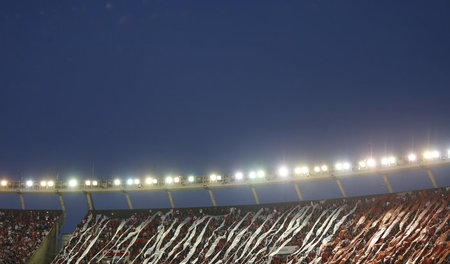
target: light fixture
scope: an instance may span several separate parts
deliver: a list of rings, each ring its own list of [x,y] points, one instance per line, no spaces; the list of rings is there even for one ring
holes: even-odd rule
[[[134,184],[136,185],[140,184],[140,179],[136,179],[138,178],[134,179]]]
[[[193,183],[195,181],[195,177],[193,176],[188,176],[188,182]]]
[[[173,181],[175,182],[173,183],[178,183],[182,180],[179,179],[181,178],[177,176],[178,177],[174,177]]]
[[[153,184],[157,184],[158,183],[158,179],[154,178],[156,179],[153,179]]]
[[[47,185],[47,181],[44,180],[40,182],[40,186],[42,187],[46,187]]]
[[[217,175],[215,174],[211,174],[210,177],[210,181],[214,182],[215,181],[217,180]]]
[[[133,179],[128,179],[127,181],[127,185],[132,185],[133,183]]]
[[[321,166],[321,170],[324,172],[328,171],[328,166],[324,164],[324,165]]]
[[[278,172],[279,176],[283,177],[287,177],[289,173],[289,171],[287,167],[283,166],[281,166],[278,170]]]
[[[408,161],[413,162],[417,160],[417,158],[415,154],[413,153],[412,153],[408,155]]]
[[[32,180],[28,180],[27,182],[26,180],[26,186],[28,187],[32,187],[33,185],[33,181]]]
[[[367,160],[367,166],[370,167],[375,167],[376,165],[376,163],[374,159],[371,158]]]
[[[147,177],[145,180],[145,183],[148,184],[152,184],[152,182],[153,182],[151,177]]]
[[[90,186],[91,185],[91,181],[90,180],[86,180],[85,183],[86,186]]]
[[[238,180],[242,180],[243,178],[243,173],[239,171],[235,173],[235,179]]]
[[[3,185],[3,187],[7,186],[8,182],[6,180],[2,180],[0,183],[2,187]]]
[[[76,179],[70,179],[68,183],[69,183],[69,187],[76,187],[78,183]],[[50,185],[52,181],[49,181],[48,184],[48,186],[52,186]]]
[[[92,180],[92,185],[95,186],[99,185],[98,184],[98,181],[94,180],[93,182]]]
[[[221,175],[217,175],[217,181],[221,181],[222,180],[222,176]]]
[[[302,171],[300,167],[297,167],[294,169],[294,173],[297,175],[301,174],[302,172]]]
[[[348,162],[344,162],[342,165],[344,170],[348,170],[351,169],[351,164]]]
[[[335,168],[335,169],[339,171],[342,170],[343,170],[343,166],[342,163],[336,163]]]
[[[359,163],[359,167],[362,168],[366,168],[367,165],[365,161],[360,161]]]
[[[249,173],[249,178],[251,179],[255,179],[256,177],[256,172],[252,171]]]
[[[114,185],[117,186],[121,185],[121,180],[119,179],[115,179],[113,182]]]
[[[165,183],[168,184],[172,184],[173,182],[173,178],[169,176],[165,178]]]
[[[321,170],[322,169],[318,166],[315,166],[314,168],[314,172],[319,173]]]
[[[55,183],[53,183],[55,182],[51,180],[47,182],[47,186],[49,187],[53,187]]]
[[[261,170],[258,170],[257,174],[258,178],[264,178],[265,176],[265,171]]]
[[[309,172],[309,168],[305,166],[306,167],[302,167],[301,169],[301,173],[304,174],[308,174]]]

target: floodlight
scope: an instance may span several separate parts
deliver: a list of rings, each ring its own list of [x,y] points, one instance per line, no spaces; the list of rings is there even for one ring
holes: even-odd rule
[[[119,179],[115,179],[113,183],[116,187],[117,186],[121,185],[121,180]]]
[[[193,183],[195,181],[195,177],[193,176],[189,176],[188,178],[188,182]]]
[[[417,158],[415,154],[412,153],[408,155],[408,159],[411,163],[412,162],[416,161]]]
[[[320,173],[321,169],[319,166],[315,166],[314,168],[314,172],[318,173],[319,171]]]
[[[217,175],[215,174],[211,174],[210,177],[210,181],[216,181],[217,179]]]
[[[165,183],[168,184],[172,184],[173,182],[173,178],[169,176],[165,178]]]
[[[390,156],[388,160],[390,165],[394,165],[396,162],[396,157],[392,156],[391,157]]]
[[[221,175],[217,175],[217,181],[221,181],[222,180],[222,176]]]
[[[322,165],[321,168],[321,170],[325,172],[328,171],[328,166],[326,165]]]
[[[287,177],[289,173],[289,171],[287,167],[283,166],[281,166],[278,170],[278,174],[282,177]]]
[[[343,169],[343,164],[341,163],[336,163],[335,168],[335,169],[339,171]]]
[[[175,182],[173,183],[179,183],[180,181],[180,177],[176,176],[178,177],[174,177],[173,181]]]
[[[243,173],[239,171],[240,172],[236,172],[235,175],[235,179],[238,180],[242,180],[243,178]]]
[[[256,178],[256,172],[252,171],[249,173],[249,178],[252,179]]]
[[[430,151],[426,151],[426,153],[425,151],[423,155],[425,159],[431,159],[432,157],[432,155]]]
[[[128,179],[127,181],[127,185],[132,185],[133,183],[133,179]]]
[[[136,185],[140,184],[140,179],[136,179],[138,178],[134,179],[134,184]]]
[[[78,183],[76,179],[72,179],[67,183],[69,183],[69,187],[76,187]],[[48,184],[50,186],[51,181],[49,181]]]
[[[97,186],[98,185],[98,181],[94,180],[92,183],[93,186]]]
[[[344,170],[349,170],[351,168],[351,164],[348,162],[344,162],[342,165]]]
[[[47,181],[43,180],[45,181],[41,181],[40,184],[41,187],[46,187],[47,185]]]
[[[3,187],[7,186],[8,182],[6,180],[2,180],[0,183],[2,187],[3,185]]]
[[[158,179],[154,178],[156,179],[153,179],[153,184],[157,184],[158,183]]]
[[[257,173],[258,178],[264,178],[265,176],[265,171],[261,170],[260,169]]]
[[[145,183],[148,184],[152,184],[152,178],[151,177],[147,177],[145,180]]]
[[[431,154],[434,159],[436,159],[440,157],[440,152],[435,150],[435,152],[434,150]]]
[[[33,181],[32,180],[28,180],[27,182],[26,180],[26,186],[28,187],[32,187],[33,185]]]
[[[297,175],[301,174],[302,172],[302,171],[300,167],[297,167],[294,169],[294,173]]]
[[[365,168],[367,165],[365,161],[360,161],[359,164],[360,169],[361,168]]]
[[[91,185],[91,181],[90,180],[86,180],[85,183],[86,186],[90,186]]]
[[[389,165],[389,161],[388,158],[385,157],[381,159],[381,164],[386,166]]]
[[[306,167],[302,167],[301,169],[301,173],[306,174],[310,173],[309,172],[309,168],[305,166]]]
[[[47,186],[49,187],[53,187],[54,185],[54,181],[51,181],[51,180],[47,182]]]
[[[374,159],[370,158],[372,159],[368,159],[367,162],[367,166],[370,167],[375,167],[376,163]]]

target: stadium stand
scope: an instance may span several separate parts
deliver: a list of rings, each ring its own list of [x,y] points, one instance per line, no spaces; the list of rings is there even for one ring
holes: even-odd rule
[[[55,225],[60,219],[62,211],[45,211],[35,210],[31,211],[27,210],[0,210],[0,264],[21,263],[27,263],[36,251]]]
[[[162,210],[136,210],[90,211],[78,226],[72,237],[52,263],[247,263],[449,263],[450,246],[449,235],[449,187],[422,191],[344,199],[250,206]]]

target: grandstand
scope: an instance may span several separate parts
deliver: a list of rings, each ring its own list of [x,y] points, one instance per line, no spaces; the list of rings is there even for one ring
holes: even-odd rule
[[[450,250],[449,231],[449,212],[448,208],[449,188],[442,188],[412,192],[345,199],[252,206],[199,208],[195,209],[103,211],[90,211],[77,228],[72,237],[52,263],[312,263],[448,263]]]

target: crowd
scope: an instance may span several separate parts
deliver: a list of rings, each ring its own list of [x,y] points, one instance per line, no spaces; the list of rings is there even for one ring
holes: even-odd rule
[[[154,210],[100,211],[89,212],[78,226],[72,237],[55,259],[53,263],[187,263],[448,263],[450,250],[449,229],[448,189],[434,189],[425,191],[334,200],[255,206],[225,207],[189,209]]]
[[[0,210],[0,264],[15,264],[26,263],[28,260],[38,248],[40,244],[60,217],[61,213],[60,211],[40,211],[18,210]]]

